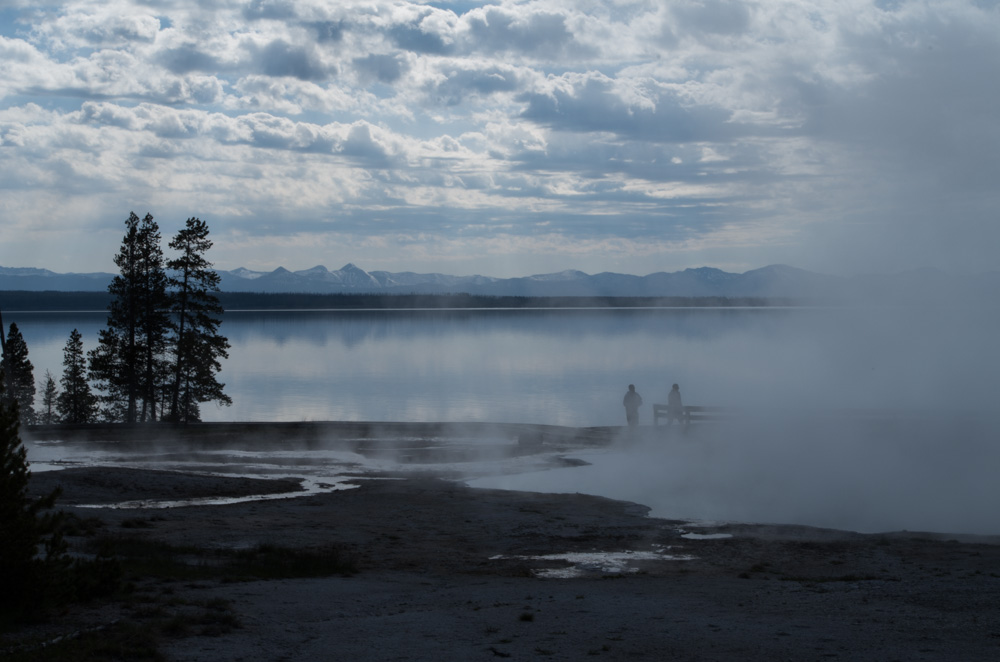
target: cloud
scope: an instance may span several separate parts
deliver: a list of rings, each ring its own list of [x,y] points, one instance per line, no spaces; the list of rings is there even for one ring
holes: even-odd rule
[[[450,45],[441,34],[431,31],[426,31],[418,21],[410,24],[401,24],[393,26],[388,33],[395,45],[402,49],[420,54],[444,54],[449,52]]]
[[[692,31],[720,35],[737,35],[743,33],[750,27],[751,11],[748,3],[732,0],[689,0],[671,4],[670,11],[677,20],[677,33],[684,33]]]
[[[297,15],[294,4],[288,0],[253,0],[244,7],[243,12],[244,17],[250,20],[278,20],[280,21],[295,18]]]
[[[336,69],[323,64],[315,51],[310,48],[291,44],[279,38],[261,47],[250,46],[260,71],[266,75],[276,77],[289,76],[308,81],[322,80],[335,73]]]
[[[576,42],[563,14],[543,11],[526,11],[506,7],[490,6],[480,9],[473,10],[462,16],[468,42],[467,48],[471,51],[494,52],[509,52],[549,58],[587,54],[589,50]]]
[[[569,73],[557,78],[551,76],[546,82],[545,89],[523,93],[520,99],[527,103],[521,117],[558,130],[616,133],[630,138],[661,142],[694,142],[730,140],[746,132],[744,128],[730,122],[731,112],[724,108],[685,102],[678,90],[654,80],[617,81],[599,73]]]
[[[184,74],[194,71],[218,71],[225,68],[213,55],[200,51],[195,43],[189,43],[182,46],[162,50],[157,56],[158,61],[170,71],[175,74]]]
[[[335,224],[361,246],[367,233],[398,226],[436,247],[439,233],[464,239],[493,231],[532,240],[546,227],[566,242],[558,251],[571,260],[574,241],[598,237],[660,247],[660,259],[643,251],[641,260],[660,269],[717,260],[754,266],[778,261],[821,270],[874,270],[922,266],[997,269],[996,181],[1000,136],[995,119],[1000,93],[988,84],[1000,59],[1000,13],[972,0],[837,3],[619,0],[473,3],[366,1],[145,2],[72,0],[54,5],[4,4],[0,28],[0,177],[11,183],[11,209],[53,209],[65,219],[67,241],[78,238],[69,205],[54,204],[62,195],[97,217],[117,218],[121,200],[140,195],[191,215],[214,213],[228,227],[280,234],[297,222],[318,236]],[[596,251],[573,267],[602,271]]]
[[[155,16],[118,16],[105,21],[95,22],[85,28],[78,28],[81,34],[91,45],[100,46],[116,45],[121,43],[140,42],[150,43],[154,41],[160,28],[160,22]]]
[[[315,21],[317,22],[305,23],[307,27],[314,31],[319,44],[337,43],[343,40],[345,29],[345,25],[343,21]]]
[[[409,65],[403,57],[397,54],[379,54],[371,53],[364,57],[353,59],[353,66],[364,76],[372,78],[380,82],[390,84],[395,82],[403,76],[409,69]]]
[[[455,107],[472,97],[487,97],[494,94],[516,92],[521,90],[526,76],[530,78],[531,73],[511,66],[484,61],[453,60],[439,63],[435,69],[433,76],[428,76],[422,90],[429,103]]]

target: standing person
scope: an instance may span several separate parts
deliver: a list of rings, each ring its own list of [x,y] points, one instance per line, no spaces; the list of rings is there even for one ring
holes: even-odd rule
[[[684,413],[681,396],[679,389],[679,385],[675,383],[668,395],[668,412],[667,421],[669,426],[675,418],[681,424],[684,418]]]
[[[639,417],[638,410],[642,403],[642,397],[636,392],[634,384],[629,384],[628,391],[623,398],[623,402],[626,412],[627,422],[629,426],[637,426]]]

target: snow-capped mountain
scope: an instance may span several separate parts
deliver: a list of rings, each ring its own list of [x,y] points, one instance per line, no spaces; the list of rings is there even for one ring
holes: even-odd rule
[[[47,269],[33,268],[14,268],[0,267],[0,290],[55,291],[105,291],[114,275],[106,273],[57,273]]]
[[[773,265],[741,273],[732,273],[709,267],[705,267],[638,276],[606,272],[592,275],[573,270],[515,278],[494,278],[482,276],[453,276],[437,273],[365,271],[352,263],[332,271],[321,265],[303,271],[291,271],[281,267],[269,272],[241,268],[220,272],[222,292],[300,293],[363,293],[410,294],[461,293],[502,296],[754,297],[809,299],[836,299],[862,295],[872,298],[892,297],[900,295],[935,298],[946,297],[951,293],[964,292],[977,296],[995,296],[1000,290],[1000,274],[993,272],[967,277],[952,276],[929,268],[890,275],[859,276],[848,278],[820,274],[784,265]],[[110,273],[60,274],[45,269],[0,267],[0,290],[104,291],[113,277]]]

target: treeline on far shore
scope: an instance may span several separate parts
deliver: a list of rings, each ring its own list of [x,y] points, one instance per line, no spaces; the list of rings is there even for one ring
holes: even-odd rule
[[[548,308],[605,307],[610,308],[647,307],[758,307],[803,305],[801,301],[783,298],[743,297],[635,297],[613,296],[566,296],[546,297],[457,294],[403,294],[285,293],[220,292],[216,295],[225,310],[293,310],[352,309],[381,310],[392,309]],[[7,311],[106,311],[112,296],[105,292],[29,291],[9,290],[0,292],[0,309]]]

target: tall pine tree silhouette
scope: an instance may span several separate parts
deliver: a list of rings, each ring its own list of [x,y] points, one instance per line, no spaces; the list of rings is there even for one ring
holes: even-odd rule
[[[126,222],[126,234],[115,260],[120,272],[108,287],[113,298],[110,304],[107,327],[100,331],[98,347],[90,352],[90,377],[102,393],[105,417],[111,420],[122,420],[129,423],[156,419],[158,399],[161,393],[158,389],[166,370],[164,356],[169,328],[167,282],[158,226],[148,213],[141,221],[134,212]]]
[[[92,392],[87,380],[86,365],[81,334],[74,328],[63,350],[63,361],[64,371],[61,380],[62,391],[56,398],[56,408],[63,423],[76,424],[94,422],[98,414],[97,398]]]
[[[35,423],[34,401],[36,390],[32,362],[28,359],[29,349],[16,323],[11,323],[4,347],[3,357],[0,361],[0,369],[4,370],[6,378],[3,388],[10,390],[8,398],[17,401],[22,422],[29,424]]]
[[[200,421],[200,403],[213,401],[226,405],[232,404],[231,398],[223,392],[224,385],[218,381],[217,374],[221,369],[220,359],[228,358],[229,340],[219,333],[220,317],[223,311],[216,294],[219,290],[220,278],[204,255],[212,245],[207,224],[192,216],[169,244],[170,248],[180,252],[179,256],[167,262],[170,278],[174,332],[174,361],[171,387],[170,418],[178,422]]]

